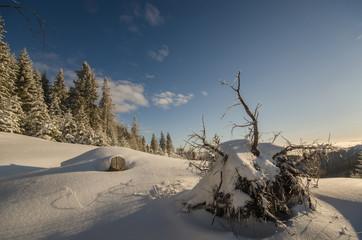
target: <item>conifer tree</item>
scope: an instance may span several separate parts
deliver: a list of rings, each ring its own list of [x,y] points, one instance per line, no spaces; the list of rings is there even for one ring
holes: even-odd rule
[[[131,130],[131,134],[134,135],[138,135],[139,131],[138,125],[137,123],[137,119],[135,115],[133,119],[133,124]]]
[[[4,36],[1,34],[6,32],[3,28],[4,23],[0,16],[0,131],[20,133],[21,131],[20,125],[23,114],[20,102],[15,92],[15,81],[18,69],[14,55],[10,55],[10,50],[7,44],[3,40]]]
[[[167,152],[166,151],[166,141],[163,131],[161,131],[159,143],[159,146],[163,153]]]
[[[82,144],[94,144],[94,138],[93,140],[94,134],[93,130],[91,127],[89,123],[89,118],[84,109],[85,109],[85,104],[83,99],[82,98],[80,102],[79,100],[79,108],[77,114],[75,114],[74,119],[77,125],[76,139],[76,142]]]
[[[67,105],[68,91],[66,86],[65,85],[64,76],[62,68],[61,67],[55,79],[55,81],[52,87],[52,92],[53,96],[57,96],[57,97],[60,101],[59,105],[62,111],[66,112],[67,110]]]
[[[7,99],[11,96],[11,92],[13,89],[11,82],[7,82],[10,77],[8,67],[9,69],[10,55],[10,51],[9,47],[7,43],[3,42],[4,37],[3,33],[7,33],[6,32],[3,27],[4,25],[4,20],[0,18],[0,95],[0,100],[3,101],[5,97]]]
[[[62,142],[77,143],[77,139],[78,129],[76,122],[74,120],[70,109],[68,109],[66,113],[64,115],[61,127],[61,134],[62,132],[60,139]]]
[[[152,153],[156,154],[158,151],[158,146],[157,141],[154,133],[152,136],[151,142],[150,146],[151,144],[151,149]]]
[[[36,96],[35,97],[36,92],[33,74],[33,69],[32,62],[25,48],[24,48],[22,52],[18,57],[18,69],[16,83],[16,87],[17,95],[19,96],[21,103],[22,109],[27,116],[29,112],[31,107],[32,102],[35,100]]]
[[[127,128],[122,125],[123,124],[118,125],[118,123],[116,128],[117,130],[117,137],[118,145],[122,147],[129,147],[128,138],[129,134]]]
[[[147,152],[147,146],[146,141],[144,135],[142,138],[141,144],[142,142],[142,149],[140,149],[144,152]]]
[[[48,109],[49,109],[51,101],[50,94],[51,96],[51,90],[49,80],[48,80],[46,71],[44,71],[41,76],[41,82],[44,95],[44,100],[48,107]]]
[[[111,93],[110,89],[108,85],[108,80],[109,79],[105,78],[104,79],[102,90],[102,97],[99,105],[100,115],[102,126],[103,131],[106,135],[111,145],[115,145],[116,144],[115,140],[116,140],[115,136],[116,136],[115,130],[114,117],[115,116],[113,113],[114,105],[112,102]]]
[[[362,178],[362,150],[359,154],[359,164],[357,166],[356,172],[356,176]]]
[[[62,132],[63,125],[65,120],[65,114],[61,108],[60,105],[61,104],[60,100],[57,95],[53,92],[52,92],[50,96],[51,102],[50,101],[49,112],[49,117],[50,117],[52,122],[56,129],[57,129]],[[56,136],[55,140],[63,141],[61,139],[62,133],[57,136]]]
[[[28,93],[33,101],[29,103],[29,110],[26,115],[24,123],[24,129],[26,134],[30,136],[40,137],[45,139],[54,140],[52,139],[58,140],[60,136],[60,132],[52,122],[50,119],[48,112],[47,107],[44,101],[44,95],[41,84],[41,76],[38,70],[35,70],[34,73],[32,84],[28,89]]]
[[[169,156],[173,153],[174,149],[171,138],[170,134],[167,132],[166,141],[166,146],[167,152]]]
[[[101,127],[101,122],[98,107],[95,102],[98,98],[97,90],[98,84],[92,71],[89,65],[84,61],[80,71],[75,71],[79,79],[75,82],[75,91],[74,93],[77,100],[76,106],[74,106],[73,112],[79,110],[80,106],[79,100],[84,102],[84,112],[88,117],[90,125],[94,130],[98,131]]]
[[[130,135],[128,139],[129,144],[132,149],[138,150],[142,151],[142,145],[140,136],[138,135],[139,131],[138,125],[137,123],[137,119],[135,115],[133,119],[133,123],[132,125]]]

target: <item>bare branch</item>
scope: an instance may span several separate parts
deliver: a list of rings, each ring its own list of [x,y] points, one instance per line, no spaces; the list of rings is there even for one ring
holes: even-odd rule
[[[234,82],[237,81],[237,88],[232,85],[225,82],[222,82],[222,84],[228,86],[237,93],[237,99],[238,99],[240,103],[235,104],[228,108],[226,112],[224,113],[223,118],[227,112],[232,108],[236,106],[241,105],[243,106],[245,111],[251,120],[247,120],[247,124],[241,125],[233,124],[232,132],[236,127],[246,128],[244,127],[247,127],[252,126],[250,135],[251,137],[252,142],[251,151],[255,156],[259,156],[260,152],[258,148],[259,137],[258,122],[258,114],[259,116],[258,110],[261,105],[258,103],[254,111],[254,113],[251,112],[248,106],[243,99],[240,92],[241,81],[240,80],[240,75],[241,71],[239,71]]]
[[[272,143],[276,142],[275,141],[279,136],[282,132],[280,131],[278,132],[273,132],[274,137],[273,138]]]
[[[38,35],[42,38],[43,44],[44,47],[46,44],[46,26],[47,26],[53,29],[53,31],[56,31],[49,23],[39,17],[37,13],[32,9],[25,7],[13,5],[4,5],[0,4],[0,8],[11,8],[16,9],[18,13],[24,17],[29,26],[31,32]],[[35,31],[34,31],[30,18],[22,11],[26,11],[31,13],[35,18],[38,26],[39,26],[40,30],[39,32]],[[14,3],[19,4],[18,2],[14,1],[13,0]]]

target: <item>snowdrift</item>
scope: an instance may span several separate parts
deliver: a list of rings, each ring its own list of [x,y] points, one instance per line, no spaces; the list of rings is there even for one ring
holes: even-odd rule
[[[193,189],[200,179],[199,175],[188,168],[188,161],[147,154],[124,148],[103,148],[81,145],[56,143],[14,134],[0,133],[0,239],[88,239],[245,239],[358,239],[358,232],[362,232],[361,215],[359,211],[362,207],[362,181],[358,179],[321,179],[320,188],[314,190],[319,202],[317,211],[306,215],[303,209],[295,209],[294,218],[287,223],[288,231],[295,235],[291,236],[283,229],[277,229],[272,225],[261,223],[246,223],[240,226],[241,237],[235,238],[227,221],[221,218],[216,218],[215,223],[211,226],[212,215],[202,209],[186,214],[182,213],[183,205],[178,200],[177,194],[184,196],[191,194],[186,192]],[[122,155],[126,160],[128,168],[121,172],[106,172],[98,168],[98,164],[115,155]],[[6,171],[12,164],[17,165],[10,174]],[[237,155],[247,154],[240,149],[234,149]],[[271,166],[265,176],[273,173],[272,161]],[[266,145],[267,149],[275,147]]]

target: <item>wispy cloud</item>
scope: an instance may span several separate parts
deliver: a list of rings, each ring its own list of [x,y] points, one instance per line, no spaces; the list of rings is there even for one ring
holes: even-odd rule
[[[112,100],[115,105],[115,112],[120,113],[129,112],[137,109],[140,107],[148,107],[150,102],[145,98],[144,93],[144,87],[143,85],[121,80],[119,81],[113,81],[109,79],[109,86],[111,90]]]
[[[189,95],[178,94],[168,91],[158,94],[154,94],[151,99],[154,104],[155,105],[164,109],[168,109],[172,106],[179,106],[187,103],[192,99],[194,95],[191,93],[187,94]]]
[[[161,15],[159,10],[153,5],[149,3],[146,3],[145,16],[146,21],[152,26],[159,26],[163,24],[164,23],[164,19]]]
[[[37,69],[42,72],[44,71],[49,72],[53,70],[50,66],[41,62],[33,62],[33,66]]]
[[[73,80],[77,80],[77,73],[76,75],[75,71],[67,69],[63,69],[63,73],[65,81],[65,83],[69,88],[72,84],[73,86]]]
[[[59,61],[59,55],[57,53],[51,52],[35,52],[33,56],[36,59],[46,60],[55,61]]]
[[[128,30],[132,32],[137,33],[140,31],[138,26],[136,25],[129,25],[128,28]]]
[[[148,51],[148,55],[153,59],[159,62],[162,62],[165,58],[166,57],[169,55],[169,49],[167,45],[163,45],[160,49],[156,51],[150,50]]]
[[[124,14],[120,16],[120,17],[121,22],[127,23],[131,23],[133,21],[134,17],[133,15],[128,14]]]
[[[133,67],[137,67],[140,65],[138,63],[132,62],[129,61],[128,64]]]
[[[202,91],[201,94],[204,96],[208,96],[208,93],[206,91]]]
[[[153,79],[155,76],[156,75],[146,73],[145,78],[149,79]]]
[[[96,0],[85,0],[84,2],[84,6],[86,10],[87,11],[91,14],[96,15],[99,11],[99,6]]]
[[[154,26],[160,26],[165,23],[165,21],[157,7],[149,3],[146,3],[144,10],[141,7],[137,2],[132,1],[131,4],[131,10],[130,10],[126,13],[122,14],[119,18],[121,23],[126,25],[128,30],[135,33],[142,34],[141,31],[141,27],[145,25],[143,21],[147,22],[149,25]]]
[[[358,38],[355,39],[359,40],[362,40],[362,34],[356,37]]]

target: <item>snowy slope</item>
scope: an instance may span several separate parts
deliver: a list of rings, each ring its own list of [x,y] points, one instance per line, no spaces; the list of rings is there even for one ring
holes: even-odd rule
[[[201,178],[189,168],[188,161],[169,158],[139,152],[125,148],[101,148],[90,146],[56,143],[14,134],[0,133],[0,239],[209,239],[247,239],[251,238],[284,239],[357,239],[362,235],[357,233],[362,231],[361,211],[362,207],[362,179],[321,179],[320,188],[314,190],[319,200],[318,211],[305,215],[302,210],[296,212],[296,217],[287,224],[290,235],[283,229],[276,229],[272,224],[250,223],[246,228],[243,224],[240,230],[242,235],[237,238],[231,233],[228,225],[223,219],[217,219],[211,227],[211,215],[203,210],[195,210],[188,214],[181,213],[183,206],[173,196],[178,193],[193,188]],[[122,172],[109,172],[101,171],[104,163],[112,156],[120,154],[126,159],[127,169]]]

